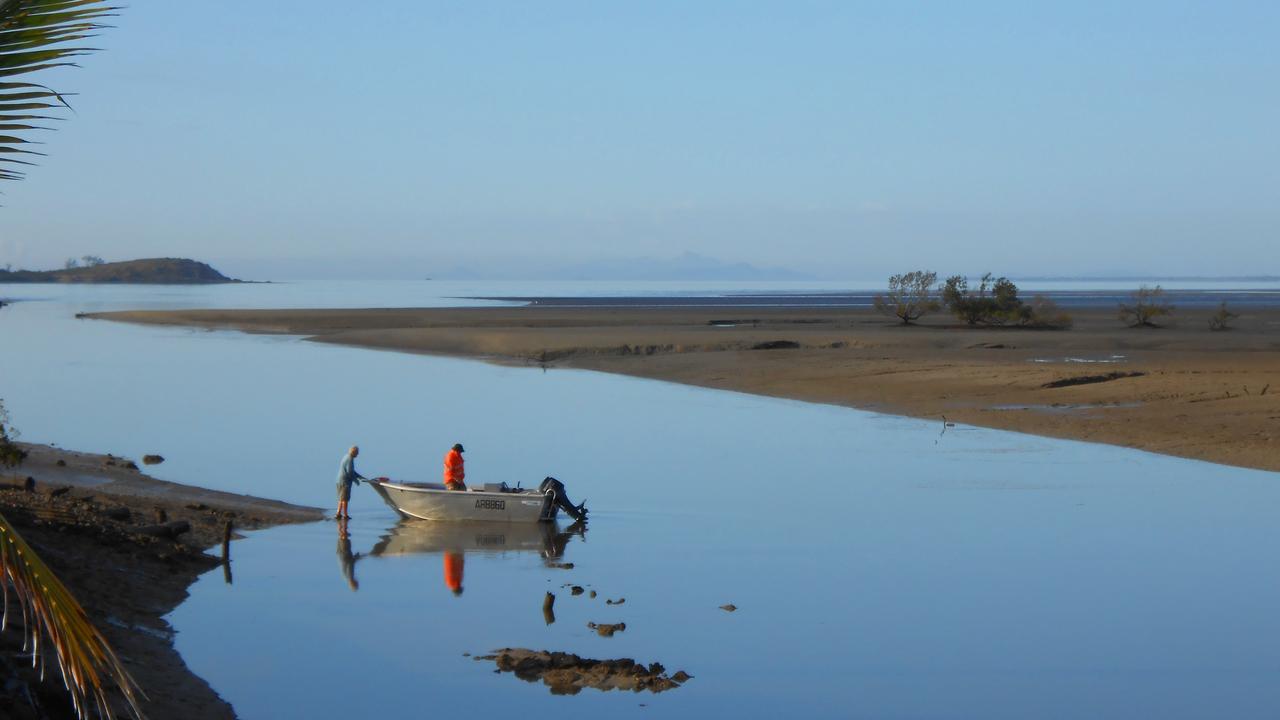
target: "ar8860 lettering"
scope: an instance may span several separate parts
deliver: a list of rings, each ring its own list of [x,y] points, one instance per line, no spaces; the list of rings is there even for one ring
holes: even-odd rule
[[[482,498],[475,501],[475,509],[500,510],[505,510],[505,500],[492,499],[488,498]]]

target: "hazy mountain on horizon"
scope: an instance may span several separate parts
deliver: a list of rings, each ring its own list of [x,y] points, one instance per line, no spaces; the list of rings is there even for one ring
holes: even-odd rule
[[[689,251],[673,258],[654,258],[650,257],[602,259],[562,266],[551,266],[540,269],[525,270],[524,277],[509,269],[499,269],[489,272],[480,272],[470,267],[460,266],[432,277],[444,280],[526,279],[567,280],[664,281],[801,281],[818,279],[813,275],[785,268],[756,266],[745,262],[730,263]]]

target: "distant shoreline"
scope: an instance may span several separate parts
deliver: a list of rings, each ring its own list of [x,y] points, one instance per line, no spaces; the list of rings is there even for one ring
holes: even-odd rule
[[[94,264],[50,270],[0,270],[0,284],[136,284],[159,285],[198,285],[239,283],[243,281],[227,277],[205,263],[183,258],[152,258],[109,263],[95,261]]]
[[[903,327],[865,308],[779,307],[578,307],[537,305],[493,308],[128,311],[90,314],[86,317],[147,324],[192,326],[305,336],[309,340],[369,348],[480,358],[497,362],[588,369],[734,391],[840,405],[895,414],[1116,445],[1237,466],[1280,471],[1280,307],[1240,308],[1234,330],[1209,332],[1209,307],[1179,310],[1176,327],[1155,330],[1124,328],[1112,307],[1072,308],[1076,327],[1069,331],[967,327],[944,315],[928,316],[918,326]]]

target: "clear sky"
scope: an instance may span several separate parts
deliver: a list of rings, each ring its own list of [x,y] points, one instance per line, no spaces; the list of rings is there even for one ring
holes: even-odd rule
[[[86,253],[113,259],[164,255],[203,258],[239,276],[342,275],[420,277],[458,266],[504,269],[695,252],[729,261],[786,267],[832,278],[865,278],[924,266],[938,271],[1009,274],[1255,274],[1280,271],[1280,2],[634,2],[376,2],[132,0],[81,68],[45,75],[44,82],[73,93],[76,112],[44,139],[49,156],[20,183],[7,183],[0,213],[0,265],[49,266]]]

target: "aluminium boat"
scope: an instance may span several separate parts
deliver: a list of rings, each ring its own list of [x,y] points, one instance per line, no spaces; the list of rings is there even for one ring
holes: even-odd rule
[[[555,520],[561,509],[578,521],[586,518],[585,506],[574,506],[567,501],[563,484],[553,478],[547,477],[538,488],[510,488],[504,483],[490,483],[469,487],[465,490],[448,490],[442,483],[421,483],[395,482],[385,478],[370,479],[366,481],[389,505],[404,517],[436,521],[479,521],[521,523],[549,522]]]

